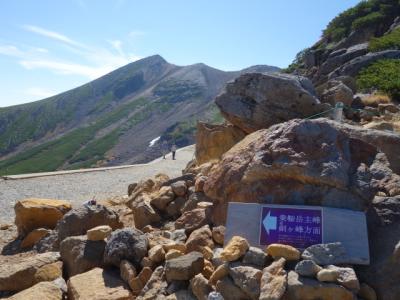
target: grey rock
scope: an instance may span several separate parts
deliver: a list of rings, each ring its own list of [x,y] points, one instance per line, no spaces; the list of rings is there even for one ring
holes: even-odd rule
[[[114,230],[122,227],[122,224],[119,220],[118,214],[113,211],[102,205],[95,205],[91,206],[82,206],[78,208],[73,209],[66,214],[64,216],[58,223],[56,229],[58,232],[58,238],[60,242],[67,237],[72,236],[84,235],[90,229],[102,225],[108,225]]]
[[[286,262],[284,258],[280,258],[272,263],[271,265],[263,269],[261,280],[260,295],[260,300],[278,300],[282,298],[286,290],[287,284],[287,274],[284,268]]]
[[[216,287],[216,291],[220,293],[223,297],[224,299],[235,300],[248,300],[249,298],[239,287],[235,285],[233,281],[228,277],[227,276],[217,282]]]
[[[193,210],[193,209],[197,208],[197,204],[201,202],[208,202],[211,200],[202,192],[193,192],[188,198],[184,205],[181,209],[181,213],[182,213]]]
[[[216,268],[221,265],[224,264],[225,261],[223,260],[222,259],[220,255],[223,250],[223,248],[219,247],[217,247],[213,249],[213,254],[212,263],[215,267]]]
[[[311,83],[307,78],[298,76],[277,73],[273,74],[247,73],[235,79],[234,81],[227,84],[225,92],[218,96],[215,101],[223,116],[233,124],[240,128],[245,132],[250,133],[263,128],[267,128],[272,125],[296,118],[302,118],[310,116],[325,110],[329,107],[329,105],[320,103],[316,97]]]
[[[33,250],[39,253],[42,253],[55,251],[59,251],[59,245],[58,232],[54,230],[52,232],[41,239],[37,242],[33,248]]]
[[[178,181],[171,184],[172,191],[174,192],[176,196],[180,197],[184,197],[186,194],[187,190],[187,186],[185,181]]]
[[[189,280],[202,271],[204,266],[204,261],[203,254],[196,252],[191,252],[191,253],[172,259],[166,261],[165,266],[165,272],[167,281],[170,282],[174,280]]]
[[[69,237],[63,240],[60,245],[60,254],[63,261],[65,265],[65,269],[69,277],[88,271],[96,267],[103,267],[103,260],[104,250],[106,245],[106,241],[91,241],[87,240],[86,236],[72,236],[74,237]]]
[[[250,264],[255,266],[263,268],[266,265],[267,261],[267,256],[265,252],[259,248],[255,247],[250,247],[243,258],[242,262],[246,264]]]
[[[327,269],[337,271],[339,275],[338,274],[337,282],[348,289],[356,293],[360,290],[360,284],[356,274],[353,268],[349,267],[339,267],[331,265],[327,266]]]
[[[183,197],[178,197],[171,201],[166,208],[166,212],[168,216],[174,217],[178,217],[181,213],[181,210],[185,204],[187,200]]]
[[[135,226],[136,228],[141,229],[146,226],[149,225],[157,223],[161,220],[160,216],[150,204],[150,199],[147,197],[142,195],[138,197],[137,198],[137,199],[129,204],[129,206],[132,210],[134,218]]]
[[[316,275],[322,268],[316,264],[313,260],[310,260],[306,259],[308,260],[303,260],[297,263],[295,270],[299,275],[304,276],[311,277],[315,277]]]
[[[165,232],[163,233],[164,237],[168,238],[169,239],[173,240],[177,242],[185,242],[187,238],[187,236],[185,232],[185,229],[177,229],[173,231]]]
[[[300,299],[322,299],[331,300],[335,299],[348,300],[354,300],[354,296],[352,292],[341,286],[336,284],[330,283],[326,283],[320,282],[314,279],[298,276],[300,275],[295,272],[291,270],[288,274],[288,281],[286,297],[291,300]]]
[[[164,297],[167,293],[166,291],[168,284],[166,281],[164,269],[161,265],[154,270],[154,271],[144,287],[137,298],[135,299],[140,300],[161,299],[165,299]]]
[[[330,88],[324,91],[322,95],[321,96],[321,101],[327,103],[331,104],[333,106],[340,102],[344,104],[344,105],[351,106],[353,99],[353,93],[351,89],[341,82],[336,82],[336,84]]]
[[[104,253],[104,263],[109,265],[113,265],[119,267],[120,263],[123,259],[126,259],[138,265],[139,265],[141,261],[147,254],[149,244],[148,239],[145,234],[139,230],[130,228],[123,228],[125,229],[120,229],[113,232],[107,242]]]
[[[329,75],[329,79],[332,79],[336,77],[345,75],[355,77],[360,71],[362,69],[381,59],[396,59],[400,58],[400,50],[387,50],[373,53],[369,53],[365,55],[357,57],[353,59],[341,66],[331,73]]]
[[[340,242],[335,242],[337,243],[319,244],[313,245],[305,249],[302,255],[302,259],[313,260],[316,264],[323,265],[342,264],[351,263],[350,259],[344,247]]]
[[[229,274],[232,278],[234,282],[250,299],[257,300],[260,294],[260,283],[262,272],[255,268],[247,266],[239,266],[237,267],[233,267],[229,269]]]

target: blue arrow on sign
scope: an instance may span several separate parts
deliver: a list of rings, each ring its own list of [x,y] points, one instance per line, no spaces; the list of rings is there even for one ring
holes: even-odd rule
[[[272,230],[276,230],[277,228],[277,217],[272,216],[270,215],[270,211],[268,211],[268,213],[264,219],[263,221],[263,225],[265,229],[266,230],[268,235],[270,234],[269,231]]]

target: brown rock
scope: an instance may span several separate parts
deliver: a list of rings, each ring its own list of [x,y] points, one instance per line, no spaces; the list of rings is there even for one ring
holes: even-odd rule
[[[208,295],[212,290],[211,286],[208,284],[208,280],[201,274],[197,274],[190,282],[190,288],[193,294],[196,296],[197,300],[207,300],[208,296]]]
[[[142,270],[137,277],[134,278],[130,280],[129,285],[132,290],[133,294],[136,295],[140,294],[144,287],[151,277],[152,273],[152,271],[150,268],[146,267],[142,269]]]
[[[130,207],[132,209],[134,217],[135,227],[139,229],[140,229],[148,225],[150,225],[158,222],[162,219],[161,218],[158,214],[153,208],[150,204],[150,198],[147,196],[142,196],[138,197],[137,201],[132,203]]]
[[[17,255],[4,257],[7,261],[3,262],[0,261],[0,291],[20,291],[28,288],[42,281],[51,281],[61,276],[62,276],[62,264],[58,262],[60,255],[56,252],[49,252],[45,253],[25,257],[21,257]]]
[[[331,265],[326,267],[331,270],[336,270],[338,273],[337,282],[348,289],[354,292],[358,292],[360,288],[360,284],[358,280],[357,276],[353,268],[349,267],[339,267]]]
[[[258,300],[260,295],[260,281],[262,276],[262,272],[255,268],[248,266],[236,266],[230,268],[229,273],[234,282],[250,299],[254,300]]]
[[[124,283],[116,273],[98,268],[96,268],[87,272],[71,277],[68,282],[68,299],[75,300],[81,299],[102,300],[129,300],[133,299],[132,294]]]
[[[87,233],[87,239],[91,241],[100,241],[105,239],[109,237],[112,231],[112,229],[110,226],[106,225],[101,225],[99,226],[98,226],[88,230]]]
[[[246,239],[243,238],[238,236],[234,236],[227,244],[224,248],[220,255],[221,259],[225,260],[226,261],[235,261],[244,256],[246,252],[249,248],[249,245]]]
[[[63,293],[57,285],[52,282],[40,282],[35,285],[16,294],[6,299],[13,300],[35,300],[39,299],[46,300],[63,300]]]
[[[136,299],[139,300],[143,300],[164,299],[163,297],[166,292],[167,285],[168,285],[165,279],[165,274],[164,269],[161,265],[155,269],[150,278],[143,289],[139,295]]]
[[[272,263],[271,265],[263,269],[261,280],[261,285],[260,300],[278,300],[282,298],[286,290],[287,284],[287,274],[284,268],[285,262],[285,258],[280,258]]]
[[[229,275],[229,267],[228,263],[225,263],[217,267],[209,279],[210,284],[213,285],[214,285],[225,276]]]
[[[120,276],[128,285],[137,275],[137,271],[133,264],[127,260],[122,260],[120,266]]]
[[[212,263],[212,262],[207,259],[205,259],[204,262],[204,267],[202,271],[203,276],[208,279],[210,278],[214,271],[214,267]]]
[[[181,180],[179,181],[177,181],[171,184],[171,186],[170,186],[174,194],[179,197],[184,197],[186,194],[187,190],[187,186],[185,181]]]
[[[210,229],[208,225],[205,226],[200,228],[193,231],[190,235],[186,242],[186,251],[189,252],[194,251],[203,252],[203,247],[208,247],[212,249],[214,248],[214,243],[212,239],[212,234]]]
[[[173,192],[171,187],[167,186],[164,186],[160,188],[160,190],[151,195],[150,196],[150,204],[160,210],[165,210],[169,203],[173,201],[175,197],[174,192]]]
[[[156,264],[163,262],[165,259],[165,251],[162,245],[157,245],[149,250],[148,255],[149,259]]]
[[[190,211],[185,212],[182,216],[175,221],[175,225],[176,229],[185,229],[187,233],[191,233],[193,231],[201,227],[210,223],[209,213],[207,209],[202,209],[198,208]]]
[[[169,252],[171,250],[176,250],[181,252],[182,253],[186,253],[186,245],[180,242],[170,242],[172,243],[164,244],[163,247],[166,252]]]
[[[207,162],[212,161],[219,160],[223,154],[229,150],[233,146],[245,137],[246,134],[236,126],[223,124],[219,125],[208,124],[202,122],[198,122],[196,136],[196,159],[197,165],[201,165]],[[201,191],[204,184],[204,179],[200,179],[198,183],[196,181],[197,191]]]
[[[295,204],[293,198],[298,203],[362,210],[375,194],[376,190],[368,176],[373,175],[375,171],[366,168],[379,154],[375,147],[359,140],[351,138],[341,125],[322,119],[314,120],[294,120],[252,133],[228,151],[223,158],[210,172],[204,187],[205,194],[214,200],[212,221],[217,225],[226,223],[226,212],[228,202],[243,202],[260,203],[265,202],[267,197],[269,203],[280,204]],[[357,149],[364,149],[363,154]],[[353,131],[359,130],[353,127]],[[350,164],[355,167],[349,168]]]
[[[377,296],[375,292],[371,287],[364,283],[362,283],[359,290],[358,295],[359,296],[363,299],[366,300],[377,300]]]
[[[57,223],[63,216],[67,212],[71,209],[71,204],[67,201],[62,200],[44,199],[31,198],[19,201],[15,204],[14,209],[16,217],[15,218],[15,223],[18,229],[19,235],[24,235],[33,230],[33,229],[42,228],[54,229]]]
[[[21,243],[21,248],[29,248],[33,246],[42,238],[50,233],[51,231],[47,229],[43,228],[37,228],[39,229],[35,229],[29,233],[28,234],[23,240]]]
[[[195,184],[195,192],[203,192],[203,188],[206,181],[207,180],[207,176],[200,176],[196,179]]]
[[[173,249],[172,249],[168,251],[165,256],[165,260],[168,260],[176,258],[181,256],[185,254],[181,252],[181,251]]]
[[[212,236],[214,240],[217,244],[222,245],[224,244],[224,240],[225,230],[226,230],[225,226],[221,225],[219,226],[213,227],[212,232]]]
[[[287,260],[292,261],[296,261],[300,259],[300,251],[293,247],[289,245],[277,244],[271,244],[266,248],[266,252],[275,259],[283,257]]]

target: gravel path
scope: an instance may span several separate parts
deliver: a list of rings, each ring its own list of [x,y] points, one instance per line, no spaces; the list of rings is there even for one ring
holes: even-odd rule
[[[171,156],[169,154],[166,160],[158,159],[150,163],[141,165],[135,165],[117,169],[95,170],[88,172],[81,172],[62,174],[55,172],[55,175],[35,177],[24,178],[3,180],[5,179],[0,179],[0,223],[9,223],[13,221],[14,215],[13,207],[16,201],[26,198],[34,197],[39,198],[63,199],[71,201],[72,205],[78,205],[85,201],[90,199],[95,195],[97,200],[103,200],[115,196],[125,195],[129,184],[138,181],[142,179],[151,177],[159,173],[164,173],[172,177],[182,175],[181,171],[193,157],[194,153],[194,146],[189,146],[178,150],[175,161],[171,160]]]

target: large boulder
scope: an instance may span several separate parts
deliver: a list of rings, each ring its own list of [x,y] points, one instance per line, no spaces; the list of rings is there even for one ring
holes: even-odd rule
[[[218,160],[220,159],[222,155],[238,142],[244,138],[246,134],[239,128],[233,125],[227,124],[209,124],[201,122],[198,122],[197,126],[196,137],[196,162],[198,166],[209,161]]]
[[[31,198],[23,200],[17,202],[14,207],[15,213],[15,223],[18,229],[19,235],[24,235],[35,229],[42,228],[54,229],[58,221],[71,209],[71,205],[68,201],[60,200]]]
[[[66,271],[69,276],[73,276],[78,274],[83,273],[96,267],[103,267],[103,258],[105,246],[106,244],[104,240],[100,241],[93,241],[87,240],[86,236],[75,236],[73,237],[69,237],[63,240],[60,245],[60,254],[65,266]]]
[[[370,265],[357,267],[356,272],[361,282],[365,282],[375,290],[379,299],[392,300],[398,299],[400,292],[400,266],[400,196],[395,197],[376,197],[373,201],[372,205],[368,211],[367,216],[370,245]]]
[[[153,207],[150,203],[151,199],[147,194],[141,194],[135,198],[135,200],[128,203],[129,206],[132,210],[134,218],[135,227],[139,229],[143,229],[143,227],[160,222],[161,218],[157,211]]]
[[[263,128],[267,128],[273,125],[296,118],[305,118],[329,109],[329,104],[321,104],[316,97],[310,80],[304,77],[277,73],[275,74],[247,73],[227,84],[225,92],[218,96],[215,101],[223,116],[232,123],[247,133],[250,133]]]
[[[330,122],[325,119],[307,120],[300,120],[296,119],[255,132],[249,135],[227,152],[217,166],[212,169],[204,186],[204,190],[207,196],[214,200],[213,220],[214,224],[225,224],[226,212],[228,202],[241,202],[287,204],[317,205],[358,210],[363,210],[368,206],[376,192],[376,186],[371,184],[371,178],[380,172],[377,167],[372,171],[371,167],[379,152],[375,147],[363,141],[351,138],[336,122]]]
[[[48,252],[46,253],[21,257],[19,255],[2,257],[0,260],[0,291],[20,291],[28,288],[42,281],[51,281],[62,276],[62,263],[59,261],[60,257],[59,253],[55,252]]]
[[[107,225],[114,229],[121,228],[122,224],[119,220],[118,214],[106,207],[102,205],[93,205],[91,206],[82,206],[78,208],[72,210],[67,213],[59,222],[56,229],[58,230],[58,237],[60,242],[67,237],[72,236],[85,235],[89,229],[102,225]]]
[[[109,265],[120,266],[121,261],[125,259],[131,261],[137,265],[139,265],[141,261],[147,254],[149,246],[149,241],[145,234],[139,230],[132,228],[124,228],[113,232],[108,240],[104,253],[104,262]]]
[[[76,275],[70,278],[68,282],[68,299],[75,300],[81,299],[102,300],[130,300],[134,298],[128,287],[116,272],[100,269],[102,268],[96,268],[85,273]]]

